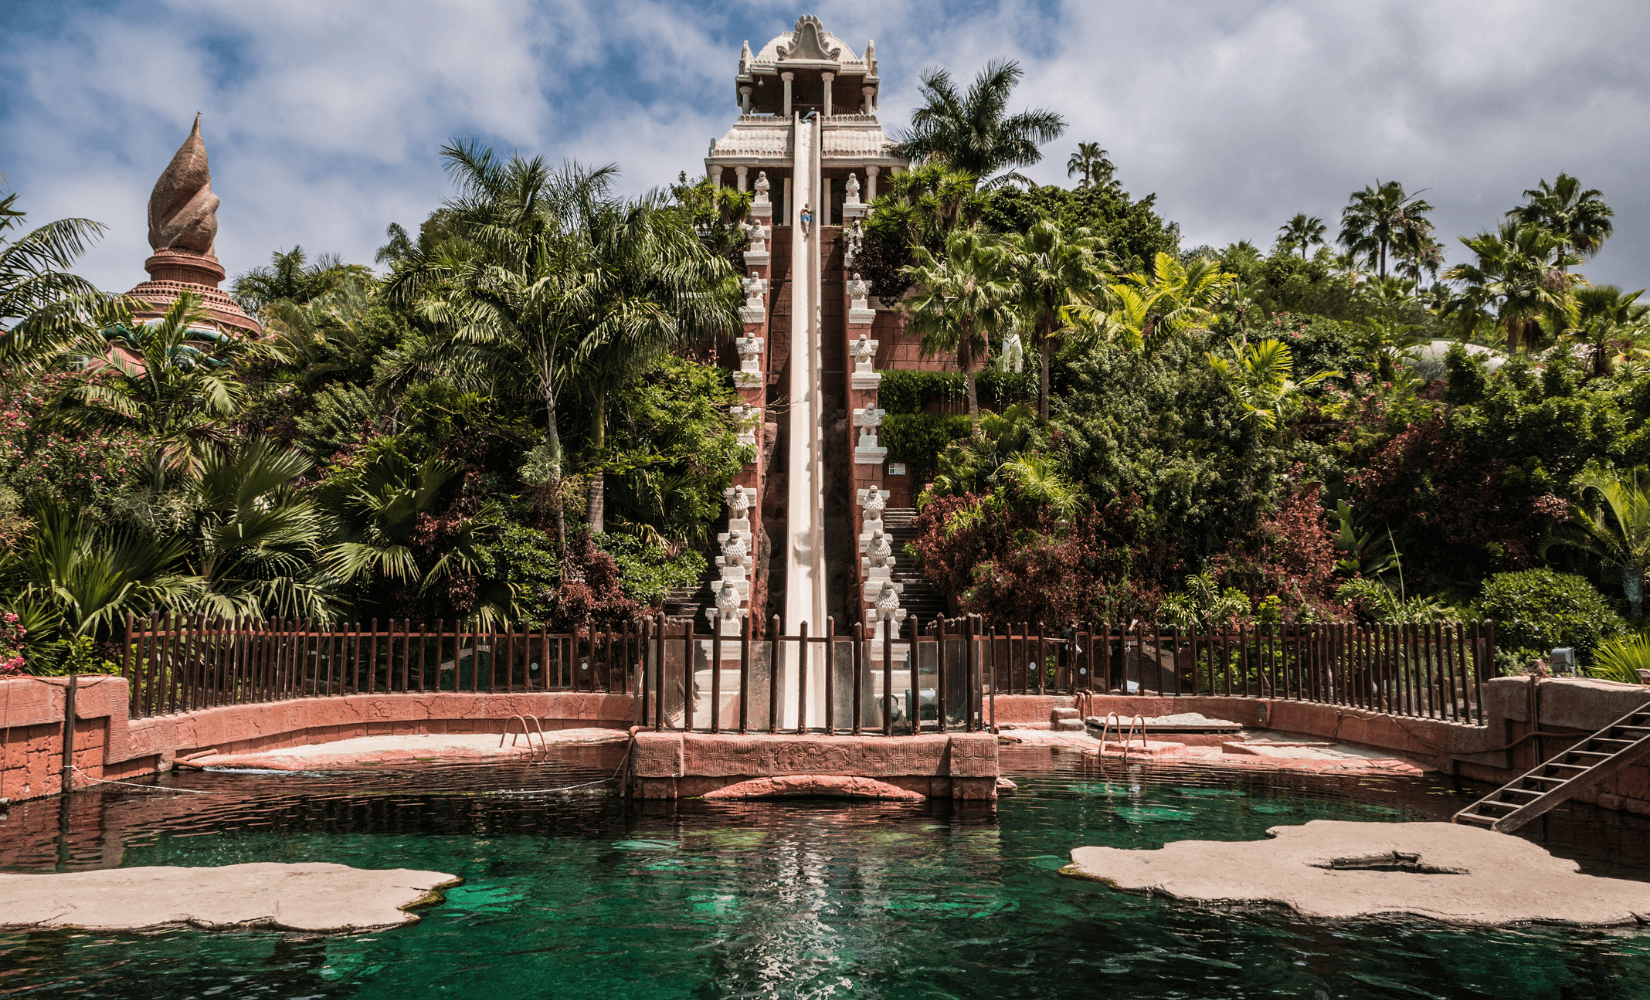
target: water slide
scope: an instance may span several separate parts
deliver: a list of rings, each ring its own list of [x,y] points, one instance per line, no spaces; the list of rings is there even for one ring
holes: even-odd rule
[[[810,121],[798,120],[793,127],[795,171],[790,223],[792,227],[791,336],[788,430],[789,451],[787,509],[789,532],[785,547],[787,563],[784,632],[795,635],[805,621],[811,635],[823,635],[826,612],[826,575],[824,555],[823,456],[820,297],[821,292],[820,223],[825,216],[819,180],[820,124],[817,117]],[[798,677],[798,662],[786,663],[782,726],[798,725],[797,682],[807,684],[808,725],[823,725],[823,647],[813,649],[807,678]],[[814,221],[806,233],[799,220],[803,204],[813,206]]]

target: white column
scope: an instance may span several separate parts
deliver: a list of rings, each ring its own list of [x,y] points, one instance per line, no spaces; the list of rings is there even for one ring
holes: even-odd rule
[[[782,72],[780,75],[783,82],[783,117],[790,118],[792,113],[792,82],[794,78],[794,72]]]
[[[863,100],[862,109],[862,113],[868,115],[873,113],[873,96],[875,92],[875,88],[871,86],[864,86],[862,89]]]
[[[866,165],[867,182],[864,200],[870,202],[874,201],[877,195],[877,179],[880,169],[877,165]]]
[[[710,165],[709,171],[710,179],[713,187],[721,188],[721,176],[723,169],[721,164]]]
[[[832,72],[822,72],[823,86],[823,117],[831,117],[833,104],[832,84],[836,75]]]
[[[742,86],[738,89],[741,96],[741,102],[742,114],[747,115],[751,113],[750,109],[752,93],[752,87],[748,86]]]
[[[736,165],[734,169],[736,176],[736,187],[739,192],[745,192],[747,189],[747,179],[748,167],[744,165]]]

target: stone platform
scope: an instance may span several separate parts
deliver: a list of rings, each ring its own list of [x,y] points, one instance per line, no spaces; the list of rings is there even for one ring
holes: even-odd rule
[[[919,797],[985,801],[996,800],[999,767],[996,737],[988,733],[930,734],[892,737],[809,734],[769,735],[706,734],[636,731],[631,776],[632,791],[640,798],[757,798],[813,796],[907,800]]]

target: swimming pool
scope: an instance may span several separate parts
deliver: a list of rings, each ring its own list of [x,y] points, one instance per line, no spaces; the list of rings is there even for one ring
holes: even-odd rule
[[[251,861],[319,861],[451,871],[467,879],[413,926],[349,937],[169,930],[150,934],[0,933],[0,995],[171,998],[465,997],[469,998],[902,997],[1584,997],[1593,1000],[1650,996],[1650,933],[1543,928],[1468,932],[1410,920],[1315,925],[1273,908],[1198,909],[1058,876],[1072,846],[1150,847],[1177,839],[1260,839],[1268,826],[1325,818],[1382,821],[1436,817],[1455,805],[1447,787],[1413,779],[1257,775],[1100,762],[1039,751],[1004,754],[1004,766],[1022,787],[995,808],[804,801],[731,804],[625,802],[603,782],[619,759],[611,748],[567,749],[538,764],[321,775],[178,774],[166,783],[211,794],[167,794],[111,787],[74,796],[66,838],[49,821],[56,802],[31,803],[0,825],[0,862],[7,870],[49,871],[120,865],[215,865]]]

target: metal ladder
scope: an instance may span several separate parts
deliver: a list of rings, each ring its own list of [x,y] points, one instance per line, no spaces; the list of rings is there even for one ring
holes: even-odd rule
[[[1483,826],[1501,832],[1511,832],[1650,752],[1650,702],[1639,708],[1542,764],[1476,801],[1453,816],[1453,822]]]

